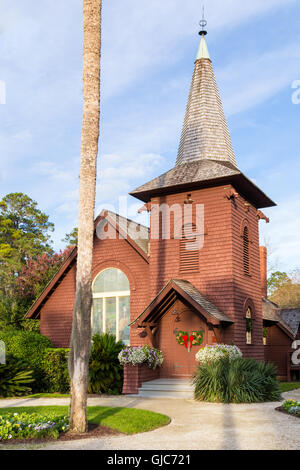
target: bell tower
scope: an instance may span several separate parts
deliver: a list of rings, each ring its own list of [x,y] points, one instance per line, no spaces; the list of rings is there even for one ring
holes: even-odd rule
[[[234,343],[242,349],[244,355],[260,359],[264,358],[263,346],[259,240],[259,221],[262,217],[260,209],[276,205],[273,201],[239,170],[233,148],[206,41],[206,21],[202,18],[200,34],[201,38],[195,64],[175,166],[169,171],[134,190],[131,194],[145,203],[151,214],[150,239],[150,296],[155,297],[172,278],[190,283],[233,322],[221,328],[218,342]],[[191,214],[188,222],[184,218],[185,213]],[[195,249],[189,250],[188,245],[193,245]]]

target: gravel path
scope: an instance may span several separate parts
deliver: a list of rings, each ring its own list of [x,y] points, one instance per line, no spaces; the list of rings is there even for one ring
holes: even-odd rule
[[[145,449],[184,450],[230,449],[235,450],[261,450],[266,449],[289,450],[300,449],[300,420],[295,417],[286,415],[274,409],[281,404],[276,402],[250,405],[244,404],[239,405],[233,404],[228,405],[197,402],[190,399],[162,399],[140,398],[125,396],[117,396],[115,397],[91,398],[87,401],[90,406],[124,406],[151,410],[166,414],[172,418],[170,425],[151,432],[138,434],[133,436],[110,436],[100,439],[95,438],[53,443],[35,446],[35,448],[51,450],[64,449],[71,449],[86,450],[91,449],[104,450],[141,450]],[[0,407],[17,406],[68,405],[69,399],[41,399],[26,399],[0,400]],[[300,401],[300,389],[284,393],[283,398],[292,398]]]

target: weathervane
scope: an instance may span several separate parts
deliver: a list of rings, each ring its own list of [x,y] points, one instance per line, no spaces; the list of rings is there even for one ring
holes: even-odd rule
[[[202,12],[202,19],[199,23],[199,24],[201,27],[201,32],[200,30],[199,35],[204,36],[208,33],[207,32],[204,28],[206,27],[207,23],[207,22],[204,17],[204,7],[203,5]]]

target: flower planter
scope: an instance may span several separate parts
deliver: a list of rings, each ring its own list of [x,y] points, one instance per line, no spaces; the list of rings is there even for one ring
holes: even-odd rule
[[[147,364],[142,364],[134,366],[130,364],[124,364],[124,377],[122,394],[138,394],[138,390],[141,386],[143,382],[149,381],[158,378],[159,374],[159,368],[153,369],[149,368]]]

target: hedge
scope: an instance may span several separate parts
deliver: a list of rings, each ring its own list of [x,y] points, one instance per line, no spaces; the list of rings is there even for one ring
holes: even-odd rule
[[[44,357],[47,350],[52,347],[51,341],[46,337],[37,332],[17,330],[6,330],[1,332],[0,333],[0,340],[5,341],[6,350],[6,354],[23,361],[33,370],[33,375],[34,381],[32,384],[32,392],[37,392],[46,391],[45,375],[44,368]]]
[[[45,382],[46,388],[48,393],[52,393],[56,392],[63,393],[68,393],[70,389],[70,381],[68,371],[68,359],[69,349],[65,348],[54,348],[52,349],[48,349],[45,353],[43,365],[43,369],[45,374]]]
[[[33,393],[47,392],[51,393],[56,392],[64,393],[69,391],[68,360],[68,349],[58,348],[53,348],[50,340],[46,337],[37,332],[31,331],[11,330],[0,331],[0,340],[4,341],[6,346],[6,354],[23,361],[33,370],[33,375],[34,381],[31,385]]]
[[[50,340],[46,337],[34,331],[14,330],[0,331],[0,340],[4,341],[6,348],[6,354],[17,360],[23,361],[33,373],[34,382],[30,384],[33,393],[68,393],[70,389],[70,383],[68,371],[68,359],[69,349],[65,348],[53,348]],[[124,346],[122,342],[116,342],[115,336],[109,335],[95,335],[93,338],[93,343],[90,360],[90,370],[89,393],[121,393],[123,377],[123,369],[118,360],[118,355],[120,351]]]

